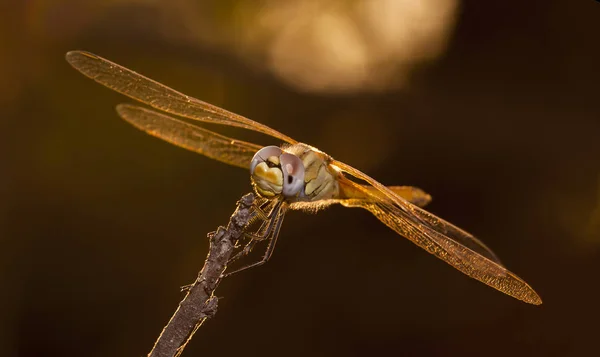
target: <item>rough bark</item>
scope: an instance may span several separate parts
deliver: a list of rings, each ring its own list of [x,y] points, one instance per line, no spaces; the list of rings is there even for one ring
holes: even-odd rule
[[[251,193],[242,197],[238,202],[236,210],[232,215],[227,227],[219,227],[216,232],[209,233],[210,248],[203,267],[194,283],[188,288],[187,293],[172,317],[161,333],[148,357],[168,357],[179,356],[195,332],[207,318],[214,316],[217,310],[218,299],[214,294],[233,251],[237,241],[241,238],[247,225],[252,218],[252,207],[255,196]]]

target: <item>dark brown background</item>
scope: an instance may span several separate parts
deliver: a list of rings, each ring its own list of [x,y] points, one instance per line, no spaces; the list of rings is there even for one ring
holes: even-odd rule
[[[288,214],[273,260],[266,266],[234,276],[221,284],[219,313],[197,333],[183,356],[334,356],[399,355],[440,356],[586,356],[597,351],[600,287],[597,274],[600,268],[600,110],[598,100],[600,77],[600,4],[592,0],[501,2],[464,1],[446,53],[412,72],[410,87],[376,94],[333,95],[302,93],[220,49],[194,46],[158,34],[172,24],[146,3],[111,4],[101,13],[83,2],[9,1],[0,6],[0,275],[0,356],[140,356],[146,354],[182,297],[177,288],[192,281],[207,252],[206,234],[227,221],[237,199],[250,189],[248,173],[182,150],[139,132],[115,116],[114,105],[128,100],[84,78],[65,63],[63,54],[70,49],[88,49],[190,94],[262,122],[363,169],[386,184],[412,184],[424,188],[435,197],[429,210],[478,235],[493,248],[509,268],[528,281],[545,300],[541,308],[527,305],[471,280],[394,234],[366,212],[335,207],[315,215]],[[218,23],[234,2],[206,5],[197,17]],[[279,144],[251,134],[244,137],[266,144]],[[374,151],[385,158],[368,156]]]

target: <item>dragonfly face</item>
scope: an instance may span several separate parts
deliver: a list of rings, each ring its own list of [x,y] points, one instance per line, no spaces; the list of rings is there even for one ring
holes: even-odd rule
[[[272,213],[262,232],[263,238],[271,237],[265,260],[270,256],[286,210],[299,210],[316,211],[332,204],[362,208],[373,214],[377,219],[400,235],[467,275],[511,296],[531,304],[542,304],[541,298],[526,282],[507,269],[491,250],[473,235],[422,209],[432,198],[417,187],[403,186],[386,186],[357,169],[333,158],[313,147],[302,143],[265,125],[186,95],[108,60],[87,52],[73,51],[66,54],[67,60],[73,67],[94,80],[112,89],[149,106],[153,109],[127,104],[117,105],[118,114],[137,128],[171,143],[225,163],[250,170],[252,183],[256,192],[267,201]],[[199,126],[198,122],[217,124],[257,131],[286,144],[281,148],[274,146],[265,147],[227,137]],[[176,118],[171,115],[195,121],[196,125]]]
[[[305,197],[304,188],[305,169],[302,161],[296,155],[284,152],[278,146],[267,146],[258,151],[254,156],[250,165],[251,180],[256,192],[261,196],[267,198],[275,197],[280,195],[289,200],[300,200]]]

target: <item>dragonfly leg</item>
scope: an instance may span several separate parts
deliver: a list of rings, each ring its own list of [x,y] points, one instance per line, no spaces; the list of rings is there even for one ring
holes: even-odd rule
[[[221,276],[226,277],[250,268],[256,267],[261,265],[267,262],[271,257],[275,247],[284,216],[283,212],[282,214],[277,215],[272,221],[276,221],[273,226],[271,230],[272,231],[268,238],[269,242],[266,249],[265,253],[260,261],[255,262],[242,267],[231,272],[226,273]],[[257,240],[252,240],[247,246],[251,243]]]
[[[242,250],[229,259],[228,264],[230,264],[235,261],[242,257],[247,255],[250,253],[257,241],[255,240],[250,240],[242,249]]]
[[[269,217],[268,215],[260,206],[256,205],[254,209],[254,211],[261,220],[265,221],[269,219]]]
[[[260,227],[255,233],[251,233],[245,232],[244,236],[248,238],[252,241],[261,241],[267,239],[271,233],[276,222],[273,212],[271,215],[264,221]]]
[[[271,219],[275,210],[275,208],[279,206],[281,202],[275,202],[267,200],[265,200],[260,202],[256,202],[254,205],[254,212],[261,220],[266,221]],[[272,207],[269,208],[270,204]]]
[[[258,241],[262,241],[268,238],[272,231],[275,224],[276,219],[274,219],[275,214],[280,210],[282,203],[278,202],[272,210],[269,213],[259,228],[255,233],[244,232],[244,236],[250,240],[248,241],[242,250],[229,259],[229,263],[235,261],[241,257],[249,254],[254,246]],[[259,206],[254,209],[259,209],[264,215],[264,212]]]

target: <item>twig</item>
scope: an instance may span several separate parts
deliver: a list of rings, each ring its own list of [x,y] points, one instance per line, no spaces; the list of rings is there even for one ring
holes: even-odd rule
[[[148,357],[170,357],[179,356],[195,332],[207,318],[213,317],[216,312],[218,299],[214,294],[222,275],[231,256],[237,241],[243,234],[246,227],[253,216],[252,206],[254,201],[254,195],[250,193],[242,197],[238,202],[237,207],[231,218],[227,227],[219,227],[216,232],[209,233],[210,247],[205,263],[196,280],[189,288],[188,292],[172,317],[161,333]]]

